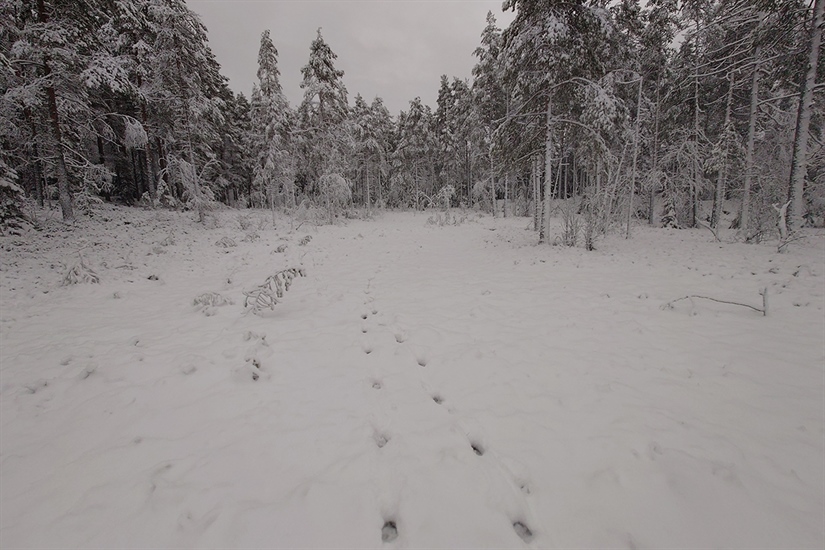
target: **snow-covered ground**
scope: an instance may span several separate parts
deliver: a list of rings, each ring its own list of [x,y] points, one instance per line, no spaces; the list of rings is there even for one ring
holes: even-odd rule
[[[429,213],[383,213],[375,220],[290,230],[290,220],[257,213],[221,212],[217,228],[203,229],[187,214],[106,207],[69,230],[51,221],[42,232],[0,239],[0,547],[495,548],[821,548],[825,544],[825,238],[820,233],[778,255],[774,245],[716,244],[709,232],[636,228],[630,241],[611,235],[594,251],[537,245],[528,218],[493,219],[473,213],[461,225],[428,225]],[[306,269],[273,311],[244,315],[243,293],[288,266]],[[100,284],[59,285],[80,251]],[[664,304],[689,293],[761,306],[762,287],[769,288],[770,314],[700,299]],[[204,292],[217,292],[235,303],[198,309],[192,301]],[[244,214],[257,230],[238,227]],[[215,245],[226,236],[238,246]]]

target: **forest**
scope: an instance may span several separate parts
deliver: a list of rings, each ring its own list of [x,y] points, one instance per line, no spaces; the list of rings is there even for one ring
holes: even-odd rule
[[[0,548],[652,548],[825,548],[825,170],[822,32],[824,0],[504,0],[506,28],[483,5],[467,57],[468,79],[432,74],[431,94],[369,98],[347,91],[344,59],[311,20],[307,58],[294,63],[276,34],[257,27],[248,50],[258,50],[256,83],[248,97],[229,87],[200,18],[181,0],[0,0]],[[287,66],[300,67],[302,101],[287,101]],[[447,2],[405,2],[428,22]],[[272,2],[282,9],[300,19],[295,2]],[[383,2],[358,2],[359,11],[392,5]]]
[[[630,233],[632,222],[675,228],[706,226],[716,232],[726,211],[739,240],[754,243],[779,232],[783,238],[804,225],[822,226],[825,213],[825,153],[821,94],[823,1],[785,0],[504,0],[502,9],[516,12],[512,24],[501,30],[491,12],[480,34],[471,81],[442,75],[435,107],[412,98],[407,109],[393,116],[379,98],[350,97],[333,48],[318,31],[302,73],[303,102],[289,105],[279,82],[277,38],[263,32],[258,57],[258,80],[249,98],[230,89],[209,46],[207,29],[182,0],[2,0],[0,12],[0,216],[5,231],[25,223],[34,207],[59,205],[64,221],[91,214],[101,200],[153,208],[192,209],[202,217],[215,206],[276,209],[317,208],[330,215],[358,208],[424,208],[438,205],[482,208],[497,215],[532,216],[540,241],[549,240],[545,230],[553,199],[565,199],[565,219],[583,225],[588,248],[594,236],[611,230]]]

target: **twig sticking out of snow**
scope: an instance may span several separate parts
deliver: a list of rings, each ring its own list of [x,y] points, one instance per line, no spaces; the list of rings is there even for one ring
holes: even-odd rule
[[[703,221],[697,220],[697,222],[700,226],[705,228],[709,230],[713,235],[715,239],[716,242],[722,242],[718,234],[718,229],[715,229],[709,225],[702,222]]]
[[[273,309],[290,287],[294,278],[306,276],[304,268],[290,268],[278,272],[266,279],[264,283],[253,290],[249,292],[244,292],[245,297],[244,307],[252,307],[253,312],[257,312],[263,309]]]
[[[705,299],[719,303],[742,306],[751,309],[760,313],[764,316],[766,316],[768,311],[768,290],[766,286],[759,292],[763,299],[763,307],[759,308],[751,305],[742,303],[718,299],[716,298],[698,295],[689,295],[678,298],[667,303],[662,306],[662,309],[672,309],[674,303],[687,299],[691,300],[695,298],[700,299]]]
[[[777,246],[777,252],[782,253],[789,244],[796,241],[803,240],[806,238],[806,235],[802,233],[789,233],[791,234],[786,234],[784,238],[780,238],[779,242]]]
[[[65,286],[82,283],[87,284],[96,284],[100,282],[99,276],[88,266],[85,263],[83,257],[79,254],[79,258],[78,262],[74,264],[64,276],[62,282],[62,286]]]

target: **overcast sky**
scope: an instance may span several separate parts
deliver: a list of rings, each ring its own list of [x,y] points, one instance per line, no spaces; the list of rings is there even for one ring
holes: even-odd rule
[[[336,68],[345,71],[344,80],[352,104],[355,93],[361,93],[368,102],[380,95],[393,115],[408,107],[408,101],[418,96],[434,108],[441,74],[469,79],[475,59],[471,52],[479,45],[488,10],[495,13],[499,28],[504,28],[512,19],[513,13],[501,11],[502,0],[187,0],[187,5],[201,17],[209,32],[209,43],[234,91],[249,95],[256,79],[257,59],[261,33],[268,28],[278,52],[282,86],[290,103],[295,107],[302,99],[300,68],[307,63],[310,44],[320,26],[324,39],[338,56]]]

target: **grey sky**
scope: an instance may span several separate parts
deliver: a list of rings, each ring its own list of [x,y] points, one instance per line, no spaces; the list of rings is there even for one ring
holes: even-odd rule
[[[279,66],[283,88],[290,103],[295,107],[302,99],[300,68],[307,63],[310,44],[320,26],[324,38],[338,56],[336,68],[345,71],[344,81],[350,95],[350,103],[358,92],[369,102],[377,95],[382,97],[393,115],[408,107],[408,101],[419,95],[424,102],[434,107],[441,74],[469,79],[475,60],[472,52],[479,44],[487,12],[492,11],[496,16],[499,27],[503,28],[512,20],[513,14],[501,12],[502,0],[187,0],[187,5],[201,17],[209,32],[210,45],[234,91],[249,95],[256,79],[257,57],[261,33],[268,28],[279,54]]]

